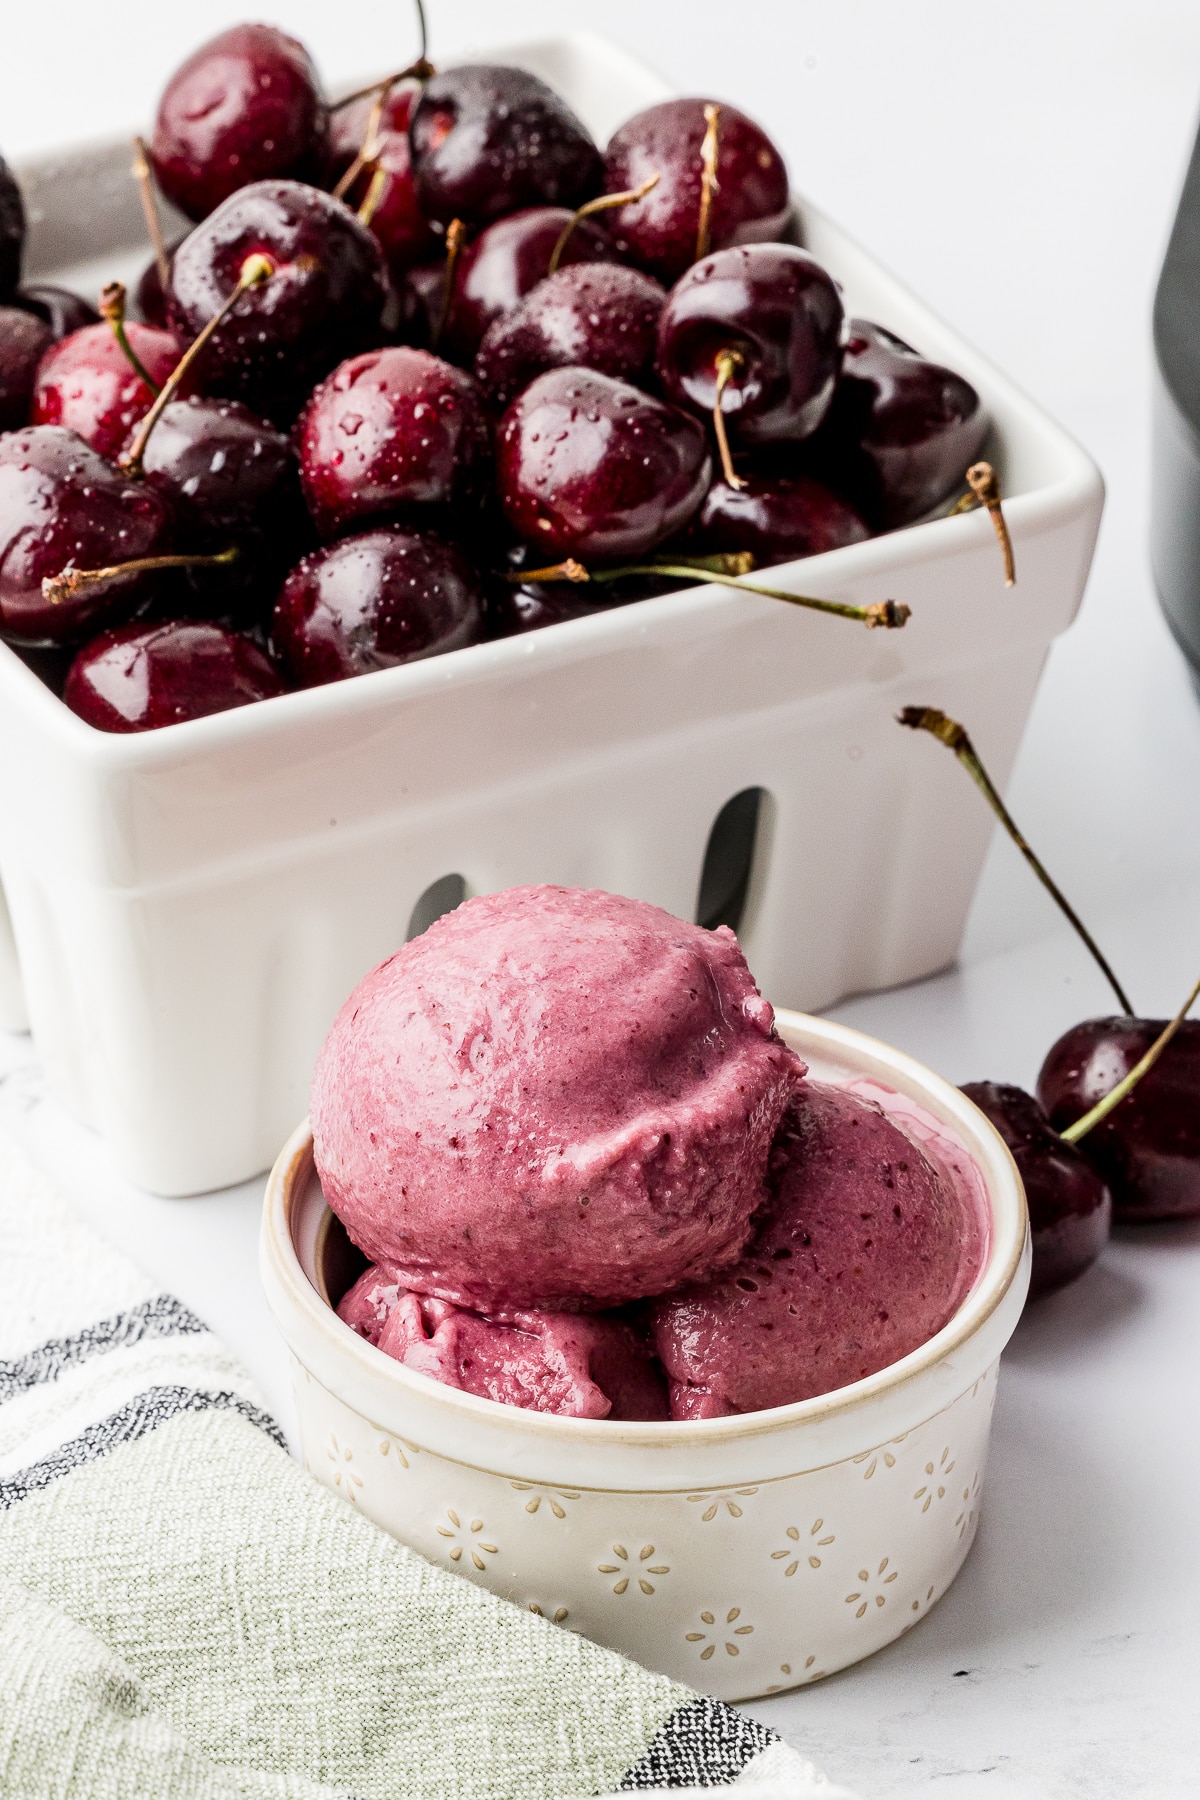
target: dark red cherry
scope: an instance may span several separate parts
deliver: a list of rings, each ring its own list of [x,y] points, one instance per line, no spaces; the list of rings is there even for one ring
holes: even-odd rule
[[[108,325],[101,322],[72,333],[46,351],[37,374],[31,418],[37,425],[62,425],[75,432],[111,461],[120,455],[132,431],[153,405],[154,393],[134,371]],[[131,322],[125,326],[129,341],[151,378],[161,387],[179,360],[183,347],[171,332]]]
[[[235,289],[247,258],[258,252],[274,265],[274,273],[261,285],[243,293],[202,354],[203,381],[209,390],[239,399],[275,418],[290,419],[313,384],[347,356],[378,343],[388,286],[379,244],[349,208],[322,191],[291,180],[260,181],[232,195],[182,242],[173,259],[169,312],[174,330],[189,341],[212,319]]]
[[[965,1083],[962,1090],[995,1126],[1011,1152],[1022,1179],[1029,1208],[1033,1257],[1030,1292],[1032,1297],[1064,1286],[1082,1274],[1099,1257],[1109,1238],[1113,1203],[1106,1183],[1075,1146],[1060,1138],[1038,1101],[1019,1087],[991,1082]]]
[[[274,662],[249,638],[204,621],[171,620],[151,625],[130,625],[100,634],[79,652],[68,673],[62,698],[72,711],[98,730],[120,733],[140,732],[188,721],[279,695],[286,689]]]
[[[689,532],[689,546],[704,552],[751,551],[757,567],[822,553],[867,539],[871,533],[859,514],[829,488],[805,476],[742,468],[738,471],[745,485],[735,489],[719,477],[711,486]]]
[[[666,397],[709,416],[716,403],[721,353],[730,353],[737,361],[724,386],[721,404],[731,438],[744,444],[801,439],[817,429],[829,406],[838,374],[843,310],[836,286],[823,268],[805,252],[792,246],[771,243],[721,249],[688,269],[669,294],[659,322],[657,369]]]
[[[825,472],[850,494],[877,528],[890,529],[913,522],[932,510],[962,485],[965,470],[978,458],[988,427],[988,417],[973,386],[952,371],[928,360],[889,331],[864,319],[851,319],[839,380],[826,420],[810,446],[811,467],[816,475]]]
[[[605,215],[619,254],[671,285],[696,258],[701,196],[702,148],[707,129],[704,100],[683,98],[659,103],[627,120],[612,136],[605,151],[605,187],[608,192],[636,191],[652,174],[660,177],[654,188],[642,199]],[[784,234],[789,212],[788,174],[778,151],[762,129],[735,107],[721,103],[718,118],[717,186],[711,197],[709,249],[718,249],[734,243],[779,239]]]
[[[391,346],[349,359],[315,390],[297,427],[303,487],[309,509],[322,536],[332,536],[371,518],[412,517],[416,510],[463,507],[481,492],[489,458],[488,433],[478,389],[472,377],[429,352],[406,346]]]
[[[347,538],[307,556],[288,574],[277,601],[272,626],[272,643],[292,679],[300,686],[316,686],[440,654],[475,642],[483,632],[483,596],[479,575],[458,547],[429,532],[382,528]]]
[[[489,326],[547,276],[552,252],[573,215],[568,207],[531,207],[493,222],[461,251],[453,275],[451,304],[440,346],[444,354],[470,365]],[[616,261],[615,252],[605,233],[590,220],[582,220],[570,234],[561,258],[561,265]],[[436,328],[445,292],[444,263],[436,285],[430,280],[429,298],[431,329]]]
[[[244,24],[228,29],[198,49],[174,74],[161,97],[151,145],[151,158],[161,191],[189,218],[201,220],[237,189],[269,177],[314,177],[319,173],[326,147],[327,115],[314,66],[302,45],[270,25]]]
[[[594,588],[589,596],[587,584],[580,587],[565,582],[552,584],[497,585],[489,594],[487,606],[488,636],[494,639],[523,634],[606,610],[608,602],[599,598],[603,590]]]
[[[6,161],[0,155],[0,304],[7,304],[19,284],[26,229],[25,213],[20,188]]]
[[[503,65],[464,64],[431,77],[411,116],[410,137],[419,203],[426,216],[446,224],[456,218],[478,226],[524,207],[543,204],[575,208],[602,187],[603,165],[600,153],[581,121],[558,94],[536,75]]]
[[[31,313],[9,306],[0,306],[0,432],[15,429],[29,422],[36,374],[41,358],[54,340],[50,327]]]
[[[55,605],[43,596],[42,581],[69,568],[94,569],[169,551],[169,513],[161,497],[143,484],[131,482],[72,431],[59,426],[35,426],[0,436],[0,630],[19,641],[44,644],[77,642],[108,619],[126,616],[148,593],[148,576],[121,577],[84,588]]]
[[[99,322],[100,315],[94,306],[73,291],[51,284],[34,283],[21,286],[12,303],[43,321],[50,329],[53,340],[57,341],[76,331]]]
[[[661,285],[642,272],[615,264],[581,264],[556,270],[488,328],[475,361],[475,374],[493,407],[504,409],[536,376],[553,367],[586,367],[646,387],[652,374],[658,319],[666,297]]]
[[[136,312],[146,324],[163,327],[167,325],[168,296],[163,287],[157,256],[152,256],[143,269],[135,286],[133,297]],[[180,242],[182,238],[167,247],[168,269]]]
[[[368,196],[377,169],[387,176],[375,198],[369,229],[378,240],[393,275],[436,254],[440,240],[421,211],[415,189],[408,132],[411,111],[422,85],[414,80],[395,84],[385,99],[371,159],[344,196],[356,210]],[[368,96],[333,113],[330,134],[329,186],[335,185],[357,159],[364,144],[374,105],[374,96]]]
[[[693,418],[608,375],[571,367],[541,374],[506,412],[497,433],[497,484],[500,500],[511,527],[539,561],[566,558],[618,562],[641,558],[683,527],[698,507],[709,484],[711,468],[704,429]]]
[[[1080,1140],[1079,1151],[1110,1186],[1117,1221],[1132,1223],[1200,1216],[1200,1020],[1185,1021],[1154,1066],[1104,1120]],[[1166,1021],[1117,1016],[1086,1021],[1070,1029],[1053,1045],[1040,1071],[1036,1090],[1053,1126],[1061,1131],[1085,1113],[1130,1072],[1166,1026]]]

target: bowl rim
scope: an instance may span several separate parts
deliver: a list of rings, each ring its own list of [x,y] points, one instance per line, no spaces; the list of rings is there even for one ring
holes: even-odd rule
[[[293,1237],[293,1215],[314,1171],[312,1134],[307,1117],[286,1141],[267,1179],[263,1210],[262,1259],[270,1305],[289,1345],[300,1356],[281,1311],[281,1300],[320,1332],[345,1366],[357,1363],[372,1382],[381,1381],[460,1420],[464,1428],[519,1424],[522,1434],[565,1447],[617,1448],[618,1444],[650,1450],[712,1447],[815,1424],[868,1407],[952,1358],[982,1331],[1027,1271],[1029,1231],[1024,1188],[1009,1149],[991,1122],[963,1092],[913,1057],[853,1028],[779,1007],[775,1016],[782,1035],[797,1048],[853,1070],[853,1078],[874,1077],[919,1101],[955,1133],[980,1169],[988,1207],[988,1251],[979,1278],[945,1327],[906,1356],[871,1375],[823,1395],[760,1411],[702,1420],[620,1421],[566,1417],[514,1408],[451,1387],[409,1369],[368,1342],[343,1323],[307,1276]]]

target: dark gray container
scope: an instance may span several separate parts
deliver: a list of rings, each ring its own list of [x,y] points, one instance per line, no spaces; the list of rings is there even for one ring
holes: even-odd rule
[[[1156,294],[1153,324],[1157,370],[1153,407],[1151,555],[1155,582],[1167,623],[1189,664],[1194,684],[1200,694],[1200,135],[1197,136]]]

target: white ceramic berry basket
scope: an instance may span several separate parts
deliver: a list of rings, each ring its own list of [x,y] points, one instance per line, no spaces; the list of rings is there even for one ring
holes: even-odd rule
[[[892,723],[901,704],[934,703],[963,718],[1001,781],[1009,772],[1049,645],[1075,614],[1089,564],[1103,496],[1097,469],[1063,432],[817,211],[798,200],[805,240],[843,284],[849,311],[876,317],[977,385],[996,423],[987,450],[1002,474],[1020,584],[1006,594],[990,522],[981,514],[944,519],[771,572],[779,585],[863,604],[894,597],[914,608],[904,632],[877,632],[711,586],[135,738],[104,736],[75,719],[10,650],[0,645],[0,874],[13,932],[0,928],[0,1024],[32,1026],[47,1073],[73,1111],[108,1134],[117,1161],[136,1182],[166,1194],[231,1184],[264,1168],[304,1105],[314,1056],[344,994],[418,925],[466,894],[538,880],[609,888],[694,917],[709,834],[722,807],[745,789],[762,792],[739,933],[764,990],[807,1009],[928,974],[955,956],[990,832],[987,814],[953,765]],[[29,274],[68,276],[85,291],[139,268],[147,256],[124,144],[106,145],[22,170],[32,217]],[[573,101],[602,140],[623,117],[664,95],[662,84],[616,49],[586,36],[500,51],[546,75]]]
[[[845,1027],[781,1010],[779,1030],[821,1079],[867,1075],[916,1100],[960,1138],[982,1171],[990,1215],[988,1257],[976,1286],[952,1321],[926,1345],[883,1372],[824,1397],[735,1419],[637,1424],[567,1419],[521,1411],[459,1392],[410,1371],[360,1338],[337,1318],[325,1297],[329,1214],[315,1173],[308,1124],[294,1133],[274,1165],[265,1198],[260,1264],[268,1301],[291,1351],[303,1457],[312,1474],[428,1559],[665,1673],[727,1699],[744,1699],[810,1682],[873,1653],[916,1624],[946,1590],[965,1558],[976,1531],[1000,1354],[1018,1320],[1028,1284],[1029,1251],[1024,1194],[1008,1149],[966,1096],[905,1055]]]

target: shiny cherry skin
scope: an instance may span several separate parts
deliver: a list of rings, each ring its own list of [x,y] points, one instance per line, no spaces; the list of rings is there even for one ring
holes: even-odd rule
[[[584,366],[646,388],[652,377],[658,319],[666,297],[661,285],[642,272],[618,264],[578,264],[556,270],[489,327],[475,360],[475,375],[493,407],[504,410],[536,376],[553,367]]]
[[[0,304],[8,304],[20,281],[26,226],[24,207],[19,185],[4,158],[0,154]]]
[[[646,197],[605,215],[619,254],[670,286],[695,260],[701,197],[701,148],[707,131],[703,99],[683,98],[659,103],[627,120],[612,136],[605,151],[605,189],[609,192],[635,191],[653,174],[660,179]],[[780,155],[763,129],[736,108],[721,102],[718,124],[717,188],[711,202],[709,249],[720,249],[737,242],[776,240],[784,234],[790,211],[787,170]]]
[[[716,402],[718,353],[730,350],[741,359],[721,397],[730,438],[747,445],[802,439],[817,429],[830,405],[841,360],[842,305],[834,281],[812,257],[794,246],[770,243],[718,250],[692,266],[671,290],[659,322],[657,370],[665,395],[677,403],[709,416]]]
[[[565,583],[550,584],[525,583],[519,585],[495,583],[487,597],[487,635],[494,639],[524,634],[607,610],[612,603],[603,589]]]
[[[1200,1020],[1185,1021],[1156,1064],[1110,1115],[1082,1138],[1079,1151],[1110,1186],[1117,1222],[1134,1223],[1200,1217]],[[1037,1092],[1053,1126],[1061,1131],[1085,1113],[1134,1067],[1165,1027],[1167,1022],[1119,1016],[1086,1021],[1072,1028],[1053,1045],[1038,1076]]]
[[[0,306],[0,431],[12,430],[28,423],[37,371],[41,358],[54,341],[50,327],[31,313],[9,306]]]
[[[62,698],[74,713],[98,730],[117,733],[142,732],[192,720],[276,696],[286,690],[276,664],[249,638],[201,620],[169,620],[158,623],[129,625],[100,634],[80,650],[67,675]]]
[[[75,643],[113,618],[125,618],[147,595],[150,576],[122,577],[86,588],[54,605],[43,597],[42,582],[67,568],[94,569],[170,551],[170,512],[161,497],[143,483],[131,482],[72,430],[43,424],[0,436],[0,632],[18,641],[36,644]]]
[[[344,198],[356,210],[367,197],[377,169],[386,175],[368,227],[379,242],[393,276],[415,263],[435,256],[441,242],[418,205],[407,129],[411,112],[422,86],[414,80],[397,83],[386,96],[376,137],[376,150],[370,166],[362,171]],[[334,112],[330,130],[329,186],[334,186],[356,159],[364,143],[374,103],[374,95]]]
[[[154,393],[132,368],[109,326],[101,322],[70,334],[46,352],[38,370],[31,414],[32,424],[67,426],[110,460],[118,458],[132,431],[153,405]],[[129,340],[151,378],[161,386],[179,361],[183,347],[171,332],[131,322],[126,327]]]
[[[446,224],[456,218],[478,226],[522,208],[542,204],[574,208],[601,190],[603,173],[601,154],[580,120],[559,95],[537,76],[507,65],[464,64],[431,77],[412,113],[409,131],[419,204],[426,217]]]
[[[681,530],[699,506],[709,485],[711,468],[705,431],[695,419],[612,377],[582,368],[550,370],[535,380],[506,412],[497,431],[496,462],[498,495],[511,528],[541,562],[566,558],[613,563],[638,559]]]
[[[952,371],[926,359],[886,328],[858,318],[850,321],[840,377],[826,420],[810,447],[814,474],[827,469],[878,529],[893,529],[920,519],[962,486],[965,471],[979,456],[988,427],[988,417],[973,386]]]
[[[489,459],[488,433],[480,395],[472,376],[426,351],[406,346],[390,346],[349,359],[315,390],[297,426],[302,482],[309,510],[322,536],[332,537],[369,519],[412,518],[432,508],[460,509],[482,493]]]
[[[287,576],[276,603],[271,632],[274,648],[293,681],[301,687],[315,686],[438,655],[474,642],[483,635],[483,591],[478,573],[459,547],[430,532],[392,528],[377,529],[342,539],[303,558]]]
[[[734,489],[720,476],[714,481],[694,521],[688,542],[692,547],[705,553],[749,551],[758,567],[819,554],[866,540],[871,534],[865,522],[853,508],[830,489],[802,474],[761,471],[744,467],[738,470],[745,485]]]
[[[1095,1262],[1109,1240],[1113,1202],[1106,1183],[1075,1147],[1061,1138],[1038,1101],[1019,1087],[987,1081],[964,1084],[962,1090],[996,1127],[1011,1152],[1024,1186],[1029,1210],[1032,1246],[1031,1297],[1058,1289],[1077,1279]]]
[[[453,291],[441,351],[452,359],[470,366],[490,325],[548,276],[551,255],[573,213],[566,207],[529,207],[492,223],[461,251],[453,276]],[[615,251],[603,230],[587,219],[577,224],[567,241],[559,266],[615,261]],[[438,283],[430,292],[431,324],[436,327],[445,291],[444,265],[440,266]]]
[[[326,151],[328,118],[315,69],[304,47],[271,25],[245,24],[228,29],[195,51],[172,76],[160,101],[149,154],[163,194],[191,219],[202,220],[233,192],[253,182],[274,177],[312,178],[318,174]]]
[[[168,295],[163,286],[157,257],[153,255],[144,267],[133,290],[133,309],[143,322],[163,328],[167,327]],[[176,250],[183,239],[179,238],[167,247],[168,270],[171,265]]]
[[[68,289],[52,284],[35,283],[22,286],[17,292],[13,304],[40,319],[49,327],[54,341],[58,341],[70,334],[87,326],[99,323],[99,312],[81,296]]]
[[[206,388],[243,402],[277,420],[291,420],[313,384],[348,356],[378,343],[388,284],[379,244],[348,207],[321,191],[294,181],[268,180],[245,187],[225,201],[184,240],[174,255],[168,308],[173,330],[190,342],[234,291],[247,257],[260,252],[273,264],[273,274],[261,285],[242,294],[201,355]]]

